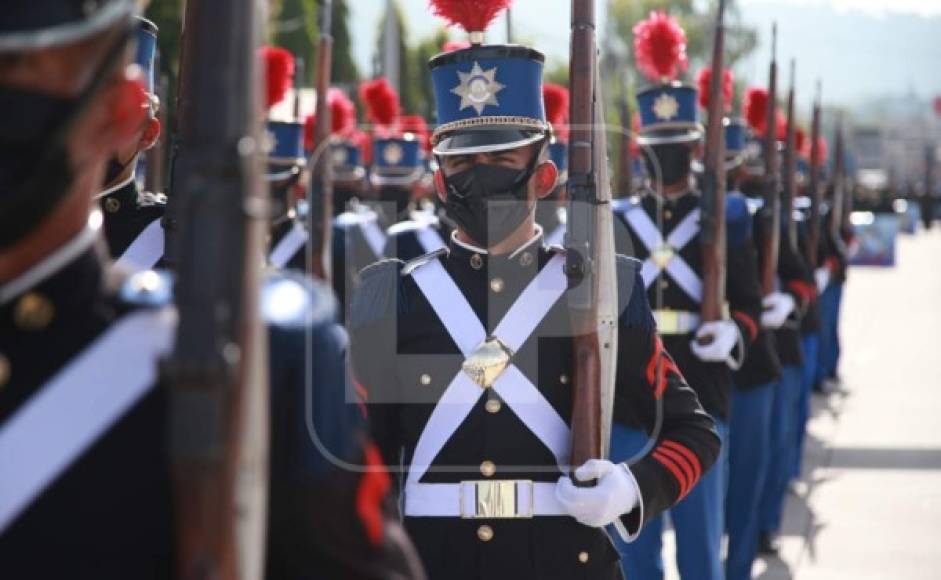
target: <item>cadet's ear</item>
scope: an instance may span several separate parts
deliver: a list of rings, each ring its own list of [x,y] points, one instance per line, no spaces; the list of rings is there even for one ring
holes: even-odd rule
[[[434,179],[435,189],[439,200],[443,203],[445,202],[447,197],[446,190],[443,173],[440,168],[435,171],[434,175]]]
[[[161,122],[155,117],[151,117],[145,120],[145,125],[138,144],[138,151],[145,151],[151,149],[157,142],[161,133]]]
[[[150,104],[143,85],[138,77],[127,75],[122,75],[109,90],[107,98],[107,112],[104,126],[100,127],[100,136],[106,138],[112,148],[122,148],[137,145],[138,134],[147,119],[147,114]],[[159,121],[156,128],[159,135]]]
[[[532,182],[535,187],[535,191],[537,198],[543,198],[549,195],[555,187],[558,177],[558,170],[553,161],[549,160],[543,162],[535,169]]]

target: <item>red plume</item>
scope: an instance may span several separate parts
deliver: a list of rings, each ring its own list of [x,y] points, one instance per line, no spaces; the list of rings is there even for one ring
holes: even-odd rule
[[[295,65],[294,56],[288,51],[280,47],[264,46],[260,48],[264,68],[266,83],[265,108],[269,109],[283,100],[287,92],[291,88],[295,71]]]
[[[712,72],[711,67],[707,67],[701,70],[697,78],[697,82],[699,90],[699,103],[702,108],[708,110],[710,105],[711,97],[711,90]],[[723,71],[722,87],[723,99],[723,110],[727,112],[731,111],[734,88],[733,77],[732,73],[728,68]]]
[[[366,118],[372,123],[386,127],[393,125],[399,116],[400,108],[399,98],[397,94],[385,78],[381,78],[364,82],[359,86],[359,97],[366,109]]]
[[[355,129],[357,122],[355,105],[341,89],[331,88],[328,92],[327,98],[331,113],[331,133],[344,135],[350,133]]]
[[[810,152],[809,144],[810,142],[805,131],[798,126],[795,131],[795,151],[800,155],[809,158]]]
[[[356,128],[357,121],[355,105],[341,89],[329,88],[327,96],[327,101],[330,108],[331,134],[336,135],[350,135]],[[314,136],[316,121],[316,115],[308,115],[305,120],[304,137],[306,150],[312,151],[316,145]]]
[[[567,88],[560,85],[549,83],[545,83],[543,89],[543,94],[547,119],[561,140],[566,140],[568,136],[568,129],[567,125],[569,113],[570,94]]]
[[[441,50],[445,53],[463,49],[468,48],[471,46],[470,42],[466,40],[450,40],[444,43]]]
[[[827,163],[828,155],[828,144],[826,138],[822,136],[818,137],[819,161],[821,167]]]
[[[634,46],[637,64],[640,71],[653,81],[658,82],[664,79],[673,80],[689,66],[686,51],[686,34],[676,19],[670,16],[665,11],[653,11],[649,19],[639,22],[634,28]]]
[[[760,136],[764,133],[767,123],[767,109],[769,96],[768,91],[762,88],[750,88],[746,93],[744,103],[744,114],[749,125],[756,134]]]
[[[421,144],[423,150],[428,151],[431,149],[430,134],[426,121],[421,115],[408,115],[401,117],[399,127],[402,133],[413,133]]]
[[[468,33],[485,31],[499,13],[510,5],[512,0],[431,0],[432,13],[443,18],[451,25],[461,27]]]

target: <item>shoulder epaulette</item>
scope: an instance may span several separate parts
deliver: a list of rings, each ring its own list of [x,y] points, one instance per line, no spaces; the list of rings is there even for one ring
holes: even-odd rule
[[[352,328],[359,328],[373,321],[395,314],[397,310],[396,304],[402,302],[402,290],[403,280],[400,274],[405,265],[400,259],[385,259],[368,266],[359,272],[360,282],[353,294],[351,305],[351,312],[350,323]]]
[[[158,193],[143,191],[138,194],[138,207],[144,207],[167,206],[167,196],[162,193]]]
[[[641,274],[642,264],[638,259],[617,254],[617,267],[618,301],[620,310],[619,317],[621,323],[634,327],[648,328],[653,326],[653,321],[646,295],[646,290]]]
[[[161,270],[143,270],[135,273],[127,277],[121,285],[118,294],[120,301],[130,306],[153,308],[160,307],[170,304],[173,300],[173,277],[169,272]]]
[[[402,268],[401,273],[402,277],[407,276],[419,268],[435,260],[440,256],[448,254],[449,250],[446,248],[440,248],[430,253],[418,257],[406,262]]]
[[[404,234],[409,232],[413,232],[425,229],[433,226],[437,224],[437,220],[431,221],[406,220],[392,225],[387,229],[387,235],[392,236]]]
[[[330,288],[299,273],[283,270],[268,270],[262,285],[260,297],[262,316],[265,322],[271,325],[283,327],[307,327],[316,326],[336,320],[337,304]]]

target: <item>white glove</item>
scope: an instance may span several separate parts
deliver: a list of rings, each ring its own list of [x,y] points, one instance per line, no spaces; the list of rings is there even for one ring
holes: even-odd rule
[[[818,295],[823,293],[829,284],[831,274],[829,268],[825,267],[820,267],[815,270],[814,275],[817,287]]]
[[[703,323],[699,328],[696,334],[696,338],[690,342],[691,350],[700,360],[708,362],[727,362],[732,351],[739,340],[739,334],[737,326],[733,322],[724,320]],[[707,336],[713,339],[707,344],[701,345],[697,340]]]
[[[577,469],[574,475],[581,481],[599,480],[594,487],[576,487],[568,476],[559,478],[556,488],[556,498],[570,515],[584,525],[597,528],[605,526],[615,521],[622,515],[629,513],[639,502],[639,491],[627,466],[623,464],[615,464],[606,460],[591,459]]]
[[[762,302],[764,309],[761,316],[761,321],[762,327],[770,329],[777,329],[781,327],[796,307],[796,303],[793,297],[788,294],[779,292],[775,292],[765,297]]]

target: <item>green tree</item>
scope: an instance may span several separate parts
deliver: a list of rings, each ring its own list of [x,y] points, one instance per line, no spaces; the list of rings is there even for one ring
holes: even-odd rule
[[[281,0],[281,4],[273,15],[271,25],[273,40],[275,44],[292,52],[295,56],[304,59],[304,79],[306,84],[312,84],[314,76],[316,49],[319,36],[318,13],[318,5],[317,0]]]
[[[348,5],[348,0],[333,0],[333,10],[331,31],[334,39],[333,48],[333,58],[331,70],[331,77],[333,84],[341,85],[349,89],[355,86],[361,78],[352,55],[352,41],[349,29],[349,21],[350,15]]]

